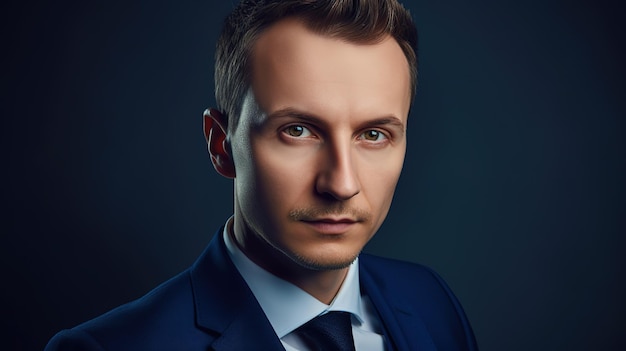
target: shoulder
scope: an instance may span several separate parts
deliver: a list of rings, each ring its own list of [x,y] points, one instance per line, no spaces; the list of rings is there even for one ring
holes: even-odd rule
[[[182,340],[188,341],[197,339],[199,335],[207,335],[198,332],[194,325],[194,304],[189,271],[186,271],[165,282],[141,298],[118,307],[96,318],[68,330],[60,331],[48,344],[45,351],[62,350],[125,350],[148,349],[152,350],[169,349],[176,349],[176,345]]]

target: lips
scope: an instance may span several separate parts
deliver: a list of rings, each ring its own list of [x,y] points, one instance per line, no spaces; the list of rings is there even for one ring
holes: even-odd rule
[[[329,235],[334,235],[343,234],[347,232],[350,228],[358,223],[357,221],[350,218],[321,218],[317,219],[311,219],[301,220],[306,224],[314,228],[318,232]]]

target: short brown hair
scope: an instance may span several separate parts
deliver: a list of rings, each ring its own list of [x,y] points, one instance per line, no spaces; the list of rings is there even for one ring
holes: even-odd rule
[[[411,92],[414,96],[417,82],[417,30],[409,12],[396,0],[243,0],[226,19],[217,45],[215,71],[215,95],[218,109],[227,117],[229,127],[237,124],[241,110],[243,99],[250,84],[250,73],[249,62],[253,45],[260,34],[271,25],[288,17],[294,17],[302,20],[309,29],[316,33],[357,43],[375,43],[389,34],[398,42],[408,60],[411,76]]]

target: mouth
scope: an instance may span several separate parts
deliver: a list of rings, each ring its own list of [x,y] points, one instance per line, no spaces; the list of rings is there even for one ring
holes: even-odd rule
[[[328,235],[337,235],[346,233],[349,229],[360,222],[352,218],[333,218],[327,217],[325,218],[320,218],[302,219],[301,221],[309,226],[313,227],[317,232]]]

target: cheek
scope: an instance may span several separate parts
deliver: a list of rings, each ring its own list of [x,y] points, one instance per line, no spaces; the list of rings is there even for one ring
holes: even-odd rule
[[[378,230],[385,220],[390,209],[398,178],[398,175],[394,173],[388,173],[378,179],[375,186],[372,186],[373,193],[368,194],[368,200],[370,204],[372,212],[372,222],[374,233]]]
[[[311,156],[301,150],[291,150],[277,146],[273,143],[265,140],[260,140],[252,142],[250,156],[244,160],[246,173],[239,181],[241,188],[247,193],[241,194],[257,206],[263,206],[262,211],[275,213],[275,216],[286,216],[288,212],[298,206],[298,202],[311,192],[311,179],[314,175]]]
[[[388,172],[382,177],[380,177],[376,183],[378,185],[374,188],[376,193],[377,204],[386,211],[390,207],[393,197],[399,176],[399,173],[392,172]]]
[[[384,218],[391,204],[397,183],[402,169],[404,157],[403,153],[389,156],[374,163],[368,162],[364,169],[363,174],[361,178],[362,186],[370,204],[375,209],[375,213],[380,213],[381,217]]]

